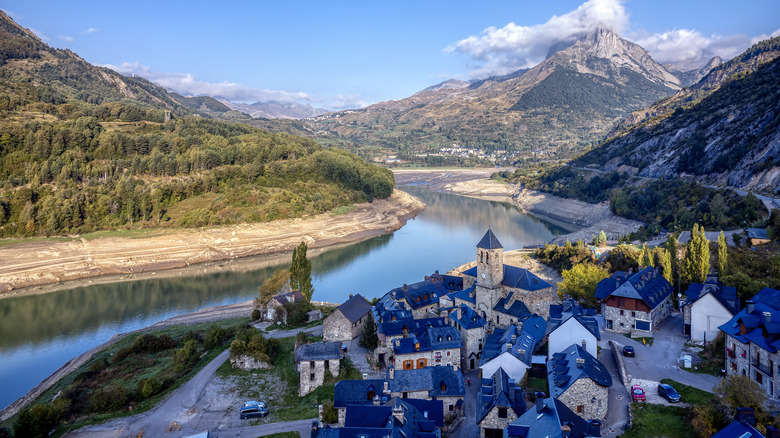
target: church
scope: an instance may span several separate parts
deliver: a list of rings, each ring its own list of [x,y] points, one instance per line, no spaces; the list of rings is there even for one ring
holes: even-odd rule
[[[538,314],[547,319],[550,305],[560,302],[551,285],[526,269],[503,264],[503,247],[492,231],[489,229],[477,245],[477,255],[476,266],[463,272],[463,282],[464,292],[469,291],[468,296],[455,297],[455,306],[465,304],[473,307],[475,311],[487,321],[490,326],[503,328],[522,322],[533,314]]]

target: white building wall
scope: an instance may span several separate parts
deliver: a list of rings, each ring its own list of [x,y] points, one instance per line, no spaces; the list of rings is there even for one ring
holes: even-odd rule
[[[504,352],[481,366],[482,374],[482,378],[490,378],[500,367],[506,372],[508,376],[518,382],[523,378],[529,366],[508,352]]]
[[[704,341],[706,336],[706,341],[712,341],[719,332],[718,327],[726,323],[733,317],[725,307],[714,297],[708,293],[699,299],[691,305],[691,340],[696,341]]]
[[[586,340],[586,351],[594,357],[597,357],[597,340],[595,336],[574,318],[570,318],[549,334],[548,343],[548,360],[554,354],[564,350],[573,344],[582,345],[582,341]]]

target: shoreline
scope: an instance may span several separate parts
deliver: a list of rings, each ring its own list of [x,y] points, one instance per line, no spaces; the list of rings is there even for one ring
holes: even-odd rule
[[[245,224],[204,229],[180,229],[147,238],[107,237],[88,240],[82,238],[64,242],[40,241],[23,242],[0,247],[0,259],[6,261],[0,268],[0,298],[51,292],[83,283],[89,284],[128,281],[150,276],[183,275],[188,270],[219,269],[219,265],[228,261],[248,260],[259,257],[260,263],[283,256],[304,240],[312,252],[360,241],[395,231],[426,208],[424,203],[400,190],[395,190],[389,198],[356,205],[352,212],[341,215],[327,213],[311,217],[291,219],[255,224]]]

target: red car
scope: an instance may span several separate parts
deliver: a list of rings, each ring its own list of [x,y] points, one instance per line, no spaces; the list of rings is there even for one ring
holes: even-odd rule
[[[632,398],[634,402],[640,402],[638,401],[646,402],[646,397],[644,392],[640,385],[633,385],[632,388]]]

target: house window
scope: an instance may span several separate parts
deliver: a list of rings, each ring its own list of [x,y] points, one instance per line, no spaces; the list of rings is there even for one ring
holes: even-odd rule
[[[631,314],[632,317],[636,317],[636,312],[634,311],[632,311]]]
[[[442,342],[443,338],[440,334],[438,337],[438,342]]]
[[[448,410],[449,412],[453,412],[454,410],[454,406],[453,404],[449,404],[448,406]]]
[[[452,341],[452,337],[451,335],[447,335],[447,341]]]
[[[405,399],[409,398],[408,397],[408,393],[407,392],[403,392],[402,394],[402,398]]]
[[[756,371],[755,372],[755,381],[759,384],[763,384],[763,376],[760,372]]]
[[[498,315],[496,315],[496,324],[499,324],[500,322],[500,316]]]
[[[310,361],[310,367],[313,368],[315,367],[315,363],[314,361]]]
[[[325,360],[324,363],[324,367],[327,371],[329,368],[329,362],[330,362],[329,360]]]
[[[613,329],[613,320],[606,320],[607,329]]]
[[[507,418],[507,408],[503,408],[501,406],[498,410],[498,417],[501,418]]]
[[[623,316],[624,314],[624,310],[620,310],[620,315]]]
[[[577,408],[577,413],[583,413],[584,407],[583,405],[578,405]]]
[[[737,367],[736,363],[732,361],[731,364],[732,370],[736,372],[737,371]]]
[[[414,360],[407,360],[403,361],[403,369],[406,370],[412,369],[414,368],[413,361]]]
[[[450,351],[445,352],[447,353],[447,356],[450,356]]]
[[[436,352],[435,355],[435,362],[439,363],[440,361],[441,363],[441,356],[442,358],[441,352]]]
[[[311,381],[315,380],[315,375],[314,373],[310,373],[310,380],[313,380]]]
[[[373,400],[375,397],[375,392],[373,390],[369,390],[367,393],[367,400]]]
[[[427,362],[428,361],[424,358],[420,358],[417,363],[418,367],[419,368],[423,368],[426,366]]]

